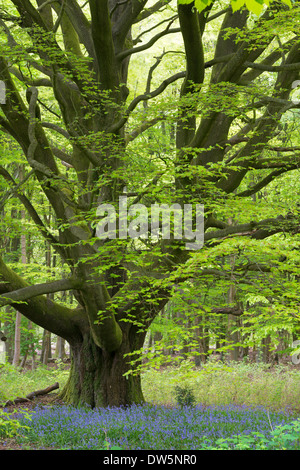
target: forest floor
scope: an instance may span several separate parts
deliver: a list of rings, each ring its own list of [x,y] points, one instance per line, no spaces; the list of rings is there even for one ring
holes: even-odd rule
[[[33,400],[27,402],[15,404],[5,407],[5,410],[11,413],[17,413],[21,410],[29,410],[29,411],[37,406],[43,407],[46,406],[51,406],[54,404],[64,404],[58,397],[58,393],[48,393],[50,394],[40,396],[36,396]],[[5,450],[24,450],[24,444],[20,444],[16,438],[7,438],[3,439],[0,439],[0,451]],[[30,443],[26,443],[26,450],[39,450],[36,446],[32,445],[31,447]],[[53,451],[53,448],[48,449]],[[46,449],[43,447],[44,451]]]
[[[64,405],[63,401],[59,397],[59,393],[51,392],[44,395],[39,395],[34,397],[34,399],[25,402],[13,404],[5,406],[5,410],[13,415],[18,412],[22,410],[31,412],[30,411],[38,406],[39,407],[44,407],[56,405]],[[36,444],[28,442],[24,443],[20,443],[20,440],[17,438],[0,438],[0,450],[41,450]],[[284,364],[287,370],[291,369],[299,371],[300,369],[300,364],[295,365],[291,366],[292,365],[288,362]],[[300,413],[300,408],[298,407],[292,411],[298,414]],[[56,450],[52,446],[47,449],[43,446],[42,450]],[[272,374],[273,370],[272,366],[266,371]],[[48,367],[56,367],[55,364],[49,364]],[[69,369],[69,364],[66,364],[65,368]],[[12,401],[14,398],[12,396]]]

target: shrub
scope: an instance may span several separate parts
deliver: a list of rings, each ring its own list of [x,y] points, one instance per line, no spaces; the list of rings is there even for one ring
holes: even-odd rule
[[[175,396],[177,404],[181,407],[185,406],[194,407],[196,404],[196,400],[192,390],[189,386],[186,385],[182,386],[176,385],[174,389],[175,391]]]
[[[24,418],[31,419],[28,413],[25,411],[20,412],[18,416],[13,416],[12,413],[7,412],[0,408],[0,438],[11,438],[16,436],[20,434],[19,431],[28,429],[30,427],[20,421],[20,414]]]
[[[217,440],[214,445],[207,445],[201,448],[203,450],[300,450],[300,419],[295,420],[284,425],[280,425],[273,430],[268,437],[260,432],[252,432],[248,435],[238,435],[231,438],[222,438]]]

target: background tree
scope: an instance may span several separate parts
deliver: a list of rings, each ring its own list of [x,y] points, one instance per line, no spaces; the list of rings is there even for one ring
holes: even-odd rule
[[[143,400],[139,374],[129,374],[131,360],[139,357],[148,327],[170,299],[174,285],[194,277],[196,273],[212,275],[202,260],[227,246],[219,241],[238,235],[247,235],[253,242],[283,231],[295,231],[299,219],[284,210],[261,219],[255,205],[250,205],[249,198],[284,173],[297,169],[299,157],[293,148],[286,159],[287,147],[271,154],[273,139],[281,133],[281,119],[284,114],[300,106],[288,99],[300,69],[299,37],[295,31],[294,18],[299,12],[297,3],[290,9],[283,4],[274,3],[257,18],[244,9],[233,12],[231,6],[212,3],[199,13],[192,4],[175,4],[165,0],[151,4],[138,0],[124,2],[101,0],[80,1],[6,0],[1,2],[0,13],[1,26],[0,77],[6,84],[6,103],[1,105],[0,125],[3,133],[10,135],[24,152],[25,183],[13,177],[8,168],[0,168],[7,187],[21,202],[40,234],[55,251],[67,273],[62,279],[43,282],[19,276],[4,257],[0,258],[0,306],[12,305],[33,322],[68,341],[71,349],[72,361],[69,381],[63,393],[64,399],[75,404],[84,403],[94,406],[127,404]],[[118,232],[115,239],[96,237],[97,209],[101,203],[118,206],[119,198],[126,196],[133,210],[138,201],[149,207],[153,203],[205,204],[205,239],[207,251],[197,252],[186,250],[185,240],[178,240],[174,233],[169,240],[152,237],[129,239]],[[150,66],[140,94],[129,78],[137,57],[159,43],[165,49]],[[155,77],[164,58],[174,55],[179,62],[178,53],[167,50],[169,39],[176,34],[184,55],[183,67],[156,84]],[[51,224],[41,216],[39,206],[26,195],[26,185],[31,179],[52,208],[53,220]],[[70,308],[48,294],[73,291],[78,307]],[[142,230],[134,218],[138,214],[133,211],[129,219],[138,236]],[[180,83],[180,93],[166,94],[170,85]],[[152,129],[162,130],[155,134],[161,152],[155,152]],[[249,176],[263,170],[264,174],[253,185]],[[152,150],[146,153],[141,146],[145,135]],[[267,85],[262,79],[264,72],[271,73],[272,79]],[[228,225],[230,217],[237,221]]]

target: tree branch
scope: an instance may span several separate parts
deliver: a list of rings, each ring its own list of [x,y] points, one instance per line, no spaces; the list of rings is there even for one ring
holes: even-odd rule
[[[165,119],[165,115],[161,115],[154,118],[153,119],[142,122],[139,127],[132,131],[128,134],[126,135],[125,140],[126,145],[135,139],[145,131],[152,127],[157,123]]]
[[[182,71],[175,74],[169,77],[162,82],[156,89],[151,92],[147,92],[138,96],[132,100],[124,114],[122,118],[116,123],[107,129],[107,133],[115,133],[125,125],[129,118],[131,114],[140,102],[149,100],[161,94],[167,87],[169,85],[180,79],[185,79],[187,75],[186,71]],[[226,62],[232,57],[232,53],[206,62],[204,65],[204,68],[208,68],[212,66],[217,63]]]
[[[41,122],[41,125],[46,128],[53,130],[56,132],[60,133],[63,136],[68,140],[70,139],[70,135],[67,130],[66,130],[55,124],[50,122],[43,122],[45,121]]]
[[[279,169],[272,172],[253,186],[237,194],[237,197],[247,197],[257,193],[259,191],[265,187],[277,177],[286,172],[294,170],[299,168],[299,164],[295,164],[293,165],[288,166],[290,167],[284,166],[285,167]]]
[[[108,0],[89,0],[92,22],[92,34],[99,71],[101,84],[104,89],[108,90],[112,90],[119,85],[116,80],[117,76],[114,72],[115,70],[115,54],[111,27],[111,23],[108,6]]]
[[[43,328],[51,331],[55,334],[64,338],[69,342],[73,340],[77,337],[81,338],[81,329],[87,328],[87,321],[84,315],[82,316],[83,308],[71,309],[52,301],[47,297],[42,295],[38,295],[27,300],[27,302],[12,304],[12,307],[14,307],[30,320]],[[7,296],[7,293],[29,287],[28,283],[6,265],[0,256],[0,278],[6,282],[0,284],[0,293]]]
[[[237,162],[235,168],[225,170],[226,176],[220,179],[217,186],[228,193],[233,191],[238,187],[250,168],[256,164],[257,156],[257,149],[261,148],[268,143],[278,125],[280,119],[284,112],[293,107],[300,106],[286,101],[291,91],[293,81],[298,77],[298,72],[294,70],[292,71],[285,69],[278,72],[277,78],[274,90],[275,97],[264,97],[268,105],[262,117],[257,126],[253,135],[237,155]],[[288,55],[285,65],[298,63],[300,56],[298,41],[295,42]]]
[[[76,32],[80,41],[84,46],[90,57],[94,59],[94,68],[97,73],[96,60],[96,54],[94,45],[92,37],[91,25],[89,21],[84,14],[82,8],[78,4],[76,0],[68,0],[65,8],[68,18]]]
[[[203,83],[205,70],[204,55],[202,40],[202,33],[199,21],[199,14],[195,9],[193,4],[178,4],[179,21],[184,44],[186,59],[186,75],[181,88],[180,96],[182,97],[195,91],[194,85]],[[188,146],[194,136],[196,127],[195,105],[181,106],[180,115],[178,122],[176,136],[176,143],[178,149]],[[186,158],[185,151],[177,154],[181,161],[186,162]],[[184,181],[180,183],[185,185]]]
[[[53,247],[60,255],[65,261],[66,257],[66,254],[63,248],[58,241],[48,230],[39,216],[32,204],[26,196],[20,191],[20,186],[25,182],[23,181],[19,184],[16,183],[13,178],[4,167],[0,166],[0,173],[12,187],[12,191],[19,199],[26,209],[29,215],[39,230],[41,234]],[[29,177],[29,175],[26,176]]]
[[[137,106],[141,101],[146,101],[157,96],[163,92],[167,87],[167,86],[176,81],[185,77],[187,72],[180,72],[164,80],[158,88],[152,92],[143,94],[136,97],[129,105],[122,118],[116,123],[110,127],[107,131],[109,133],[115,133],[121,128],[125,125],[131,113]]]
[[[300,69],[300,62],[288,64],[283,64],[276,66],[269,65],[265,63],[254,63],[245,61],[244,64],[246,68],[251,68],[256,70],[272,72],[289,71],[299,71]]]
[[[18,302],[22,302],[30,299],[37,296],[52,293],[64,291],[77,289],[82,286],[82,282],[78,280],[72,279],[64,279],[56,281],[24,287],[20,289],[0,295],[0,307],[7,305],[17,304]],[[0,275],[1,277],[1,270]]]
[[[144,30],[137,36],[133,39],[133,44],[137,44],[137,43],[141,42],[141,37],[146,34],[157,28],[163,24],[167,22],[173,21],[178,18],[178,16],[177,14],[173,16],[173,17],[165,19],[146,30]]]
[[[159,33],[154,36],[146,43],[140,46],[125,50],[116,55],[116,60],[122,61],[123,60],[127,57],[131,55],[148,49],[152,47],[157,41],[163,37],[168,34],[172,34],[180,32],[180,28],[176,28],[170,29],[171,26],[175,19],[173,19],[165,30]]]
[[[234,236],[244,236],[249,235],[255,239],[263,239],[276,233],[284,231],[290,231],[295,229],[299,224],[299,223],[296,219],[289,216],[280,216],[274,219],[266,219],[258,222],[254,221],[245,224],[231,225],[223,229],[219,230],[206,232],[204,236],[205,243],[215,239],[222,240],[229,237]]]
[[[134,22],[135,23],[141,22],[142,21],[152,15],[153,15],[153,13],[157,12],[171,2],[171,0],[158,0],[155,4],[148,8],[143,10],[138,16]]]

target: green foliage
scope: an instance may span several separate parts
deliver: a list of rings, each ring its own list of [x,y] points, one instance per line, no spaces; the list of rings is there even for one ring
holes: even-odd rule
[[[250,12],[256,15],[260,15],[265,8],[270,4],[270,0],[231,0],[231,5],[234,12],[240,9],[245,6]],[[203,11],[206,8],[212,4],[212,0],[179,0],[179,4],[187,4],[195,2],[195,6],[199,12]],[[290,7],[292,6],[291,0],[282,0],[282,2]]]
[[[251,432],[247,435],[243,435],[243,434],[224,439],[224,438],[216,440],[214,445],[205,445],[200,449],[205,450],[300,450],[300,418],[284,425],[280,425],[271,431],[270,437],[266,438],[262,433],[256,432]]]
[[[26,370],[20,371],[15,367],[8,363],[5,364],[0,364],[0,372],[1,376],[0,387],[0,403],[2,404],[19,396],[23,397],[32,392],[39,389],[48,387],[50,385],[55,382],[59,383],[61,390],[68,379],[68,372],[63,366],[56,368],[54,367],[50,369],[41,364],[34,370]]]
[[[297,215],[299,180],[297,165],[293,173],[285,173],[289,168],[278,148],[284,147],[289,162],[295,163],[293,146],[298,145],[297,110],[288,110],[288,91],[282,92],[288,80],[281,82],[285,69],[277,71],[275,63],[295,60],[290,51],[296,47],[297,8],[289,10],[290,0],[285,0],[271,18],[257,18],[270,3],[262,0],[231,0],[234,12],[245,7],[253,13],[240,25],[236,15],[223,23],[224,5],[206,0],[195,0],[195,7],[200,11],[207,8],[208,13],[194,33],[200,50],[188,51],[191,29],[183,26],[178,37],[178,20],[175,1],[159,9],[143,9],[132,25],[133,44],[120,44],[119,22],[114,20],[121,10],[116,3],[106,21],[99,14],[100,27],[91,19],[88,2],[79,16],[69,16],[76,33],[64,32],[64,4],[56,28],[50,27],[47,35],[35,21],[50,8],[55,19],[58,14],[56,2],[48,2],[31,16],[33,8],[20,23],[14,2],[0,2],[5,28],[1,28],[0,39],[4,59],[1,73],[9,74],[26,106],[20,115],[21,102],[13,109],[1,110],[1,162],[3,166],[0,182],[0,252],[9,266],[27,282],[34,284],[75,275],[87,281],[86,287],[75,296],[84,311],[80,322],[71,312],[64,331],[70,329],[69,339],[80,324],[85,334],[90,327],[98,346],[103,347],[110,336],[101,325],[108,323],[114,327],[119,320],[135,330],[128,337],[145,332],[149,325],[151,334],[159,333],[161,338],[148,348],[147,363],[137,368],[138,355],[146,350],[130,351],[126,356],[135,373],[177,361],[181,374],[193,375],[193,364],[188,355],[207,358],[219,342],[219,351],[227,353],[235,344],[226,335],[239,335],[235,345],[259,347],[268,336],[274,349],[281,342],[279,332],[284,331],[291,337],[299,324],[299,233],[286,219],[289,213]],[[126,185],[130,204],[137,200],[149,207],[152,202],[169,203],[174,198],[195,203],[205,202],[209,238],[202,251],[186,256],[182,245],[149,238],[100,242],[94,235],[96,223],[95,206],[103,200],[116,204]],[[29,115],[25,92],[31,82],[39,87],[39,102],[43,125],[36,121],[39,145],[36,163],[27,158],[28,125],[15,130],[15,115],[20,121]],[[241,232],[231,233],[227,223],[230,218],[237,224],[284,217],[283,237],[275,234],[267,240],[254,240],[260,226],[254,223]],[[227,316],[214,311],[225,306],[241,303],[245,311],[234,326],[226,326]],[[201,78],[185,93],[184,70],[192,71],[202,54],[202,45],[204,56]],[[50,300],[59,320],[56,331],[64,321],[60,317],[60,304],[73,307],[72,300],[57,291]],[[22,353],[37,344],[37,331],[28,329],[22,320]],[[103,90],[107,70],[114,69],[116,81],[127,80],[126,63],[132,57],[127,84],[111,81]],[[114,23],[111,34],[103,34],[111,47],[99,47],[97,31],[102,31],[104,22],[110,32],[110,17]],[[48,310],[35,304],[28,315],[38,322],[42,315],[46,324]],[[20,238],[25,231],[28,263],[20,263]],[[234,57],[217,62],[227,48],[235,56],[232,74],[225,74]],[[18,200],[23,193],[31,204],[28,217],[22,215],[24,199]],[[193,129],[194,138],[185,138],[181,146],[180,129]],[[128,54],[124,61],[120,56],[112,58],[109,52],[117,49]],[[121,336],[119,328],[110,328],[118,348]],[[170,33],[168,37],[168,50],[157,40]],[[147,52],[147,39],[150,35],[155,48]],[[228,302],[228,290],[235,289],[235,298]],[[165,317],[158,314],[170,299]],[[234,182],[234,188],[227,191],[225,181]],[[238,389],[241,377],[234,377],[233,384]],[[242,57],[257,61],[253,68]],[[55,315],[53,311],[48,318],[52,328]],[[234,179],[244,172],[237,187]],[[208,349],[200,355],[200,343]],[[181,71],[173,82],[172,74]],[[178,0],[189,5],[192,0]],[[267,64],[266,70],[258,69],[263,64]],[[5,169],[15,178],[8,178]],[[176,293],[174,285],[183,291]],[[6,137],[11,128],[12,138]]]
[[[21,410],[18,417],[14,417],[14,413],[7,412],[0,408],[0,439],[13,438],[17,437],[21,432],[23,430],[28,430],[29,426],[21,422],[21,419],[24,418],[30,421],[30,416],[28,412]]]
[[[142,379],[143,389],[146,401],[163,404],[167,403],[175,405],[176,401],[174,393],[174,385],[187,386],[192,390],[196,402],[206,406],[234,404],[238,405],[261,406],[276,410],[283,409],[299,410],[300,396],[300,372],[295,369],[289,369],[282,366],[275,366],[270,371],[270,365],[261,363],[256,364],[232,362],[228,365],[211,361],[206,364],[199,371],[191,367],[188,371],[178,367],[166,367],[159,371],[153,369],[143,374]]]
[[[229,414],[224,415],[224,426],[220,425],[228,437],[216,440],[208,445],[205,435],[210,424],[205,422],[205,429],[199,428],[202,436],[200,449],[245,450],[283,450],[298,449],[300,445],[300,420],[289,417],[287,423],[278,427],[273,426],[273,413],[285,409],[294,410],[295,404],[300,403],[300,372],[280,367],[269,370],[267,365],[232,363],[230,367],[219,364],[211,364],[187,380],[182,369],[170,368],[159,371],[149,371],[143,375],[143,388],[147,401],[155,405],[167,405],[166,409],[171,410],[175,404],[184,410],[195,405],[202,404],[204,415],[206,407],[221,405],[227,413],[226,405],[248,406],[258,409],[257,421],[266,420],[271,431],[268,437],[260,432],[240,433],[236,435],[238,425],[234,417],[227,423]],[[94,449],[109,450],[120,450],[127,447],[111,444],[117,440],[125,439],[131,445],[138,445],[141,441],[141,431],[138,425],[135,430],[135,423],[130,427],[125,422],[126,429],[117,419],[116,410],[112,412],[111,422],[109,418],[109,410],[104,411],[107,415],[105,427],[99,429],[98,421],[88,417],[92,411],[89,407],[69,408],[75,418],[78,414],[81,426],[72,427],[72,417],[68,415],[64,407],[53,405],[47,411],[53,410],[53,418],[49,419],[44,409],[36,409],[38,417],[34,419],[34,413],[26,411],[22,415],[18,416],[0,410],[0,439],[15,438],[27,448],[30,441],[30,447],[54,447],[58,449],[87,448],[93,443]],[[14,380],[13,396],[23,396],[25,383],[30,391],[47,386],[54,377],[62,378],[60,371],[50,371],[41,366],[35,372],[19,374],[12,366],[7,365],[1,368],[1,385],[4,389],[11,386],[10,381]],[[148,422],[140,422],[144,433]],[[30,375],[34,376],[34,384],[27,381]],[[148,424],[152,412],[149,407]],[[258,410],[265,407],[269,412]],[[180,445],[174,437],[173,442]],[[53,427],[56,431],[53,436]]]
[[[48,447],[73,450],[97,450],[162,449],[189,450],[213,448],[217,446],[226,449],[251,449],[255,450],[264,449],[299,449],[298,434],[299,423],[285,412],[269,412],[263,408],[253,408],[230,406],[203,407],[199,406],[192,409],[188,407],[176,408],[148,405],[135,405],[126,408],[122,407],[108,410],[101,408],[92,410],[84,407],[76,408],[66,406],[44,410],[35,410],[32,414],[32,419],[28,430],[24,430],[23,436],[38,448]],[[60,432],[53,433],[53,429],[59,429]],[[277,438],[280,432],[286,435]],[[272,436],[269,427],[274,431]],[[238,431],[240,436],[234,436]]]
[[[176,385],[174,389],[175,398],[178,405],[182,407],[184,406],[188,406],[192,407],[196,405],[196,400],[192,390],[189,386],[185,385],[181,386],[180,385]]]

